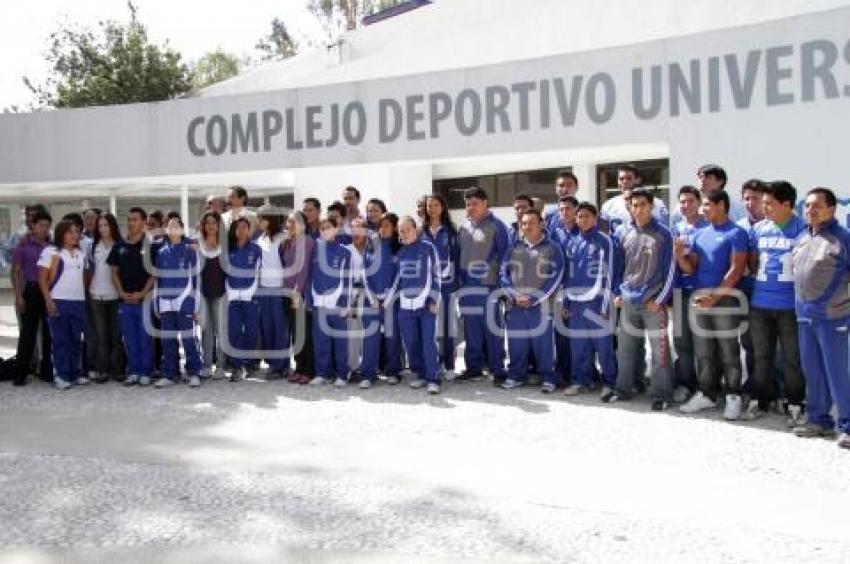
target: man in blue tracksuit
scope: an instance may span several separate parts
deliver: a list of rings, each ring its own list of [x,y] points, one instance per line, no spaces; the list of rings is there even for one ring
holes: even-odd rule
[[[200,307],[198,258],[197,252],[183,236],[183,221],[175,217],[170,220],[167,227],[169,238],[157,254],[156,263],[158,273],[154,299],[154,307],[161,321],[163,355],[161,364],[163,377],[155,383],[156,387],[163,388],[177,383],[180,375],[178,338],[182,344],[186,359],[185,366],[191,388],[200,386],[201,359],[194,331],[196,318]]]
[[[571,194],[560,197],[554,218],[549,221],[544,220],[549,238],[559,244],[564,255],[565,261],[565,270],[564,281],[566,281],[570,264],[570,247],[572,240],[579,232],[576,222],[576,212],[580,202]],[[553,317],[555,333],[555,345],[556,359],[555,370],[560,380],[566,384],[569,390],[572,380],[571,345],[567,327],[561,314],[557,312]]]
[[[329,216],[321,221],[321,237],[318,241],[311,265],[311,280],[308,298],[308,306],[312,308],[313,314],[312,328],[316,376],[310,381],[310,385],[322,385],[332,379],[337,387],[343,387],[347,384],[349,376],[347,332],[347,320],[350,314],[352,290],[352,263],[351,252],[337,238],[341,223],[336,217]]]
[[[412,388],[426,387],[429,394],[440,394],[439,358],[436,337],[436,328],[440,297],[440,261],[435,247],[418,235],[416,223],[411,216],[402,216],[399,221],[399,234],[402,246],[398,253],[398,272],[395,284],[391,293],[393,300],[399,300],[399,327],[411,368],[416,377],[409,383]]]
[[[515,213],[516,220],[508,226],[508,243],[510,249],[513,245],[523,237],[521,225],[523,214],[528,210],[534,208],[534,203],[531,197],[525,194],[517,194],[514,198],[513,208]]]
[[[511,389],[524,385],[527,377],[528,361],[533,355],[537,370],[543,381],[541,389],[545,394],[556,390],[557,380],[554,369],[553,328],[550,312],[549,298],[558,288],[563,275],[564,263],[563,254],[558,244],[545,235],[541,213],[533,208],[525,211],[521,220],[522,238],[516,241],[503,258],[500,273],[500,281],[509,299],[506,321],[508,337],[509,364],[507,378],[501,387]]]
[[[578,233],[570,239],[568,246],[568,265],[564,279],[564,315],[568,320],[572,380],[565,390],[565,395],[574,396],[594,386],[595,362],[597,356],[601,369],[601,378],[606,392],[614,389],[617,377],[617,365],[613,342],[611,311],[614,288],[617,282],[618,264],[613,239],[598,229],[598,212],[595,206],[587,202],[578,205],[577,222]]]
[[[363,285],[364,301],[361,317],[364,332],[362,357],[360,369],[362,376],[359,388],[370,389],[376,378],[381,355],[381,344],[384,343],[386,358],[384,370],[387,378],[397,379],[402,369],[401,350],[401,338],[397,320],[398,302],[387,302],[388,297],[396,278],[398,266],[395,250],[397,242],[393,236],[393,230],[390,222],[378,222],[377,234],[371,236],[364,253]]]
[[[623,271],[621,284],[615,290],[615,306],[621,309],[617,337],[618,375],[616,389],[602,396],[604,402],[632,396],[635,384],[635,364],[645,339],[649,338],[652,358],[650,392],[653,410],[660,411],[666,408],[672,391],[672,377],[670,347],[667,331],[668,323],[668,306],[677,272],[671,232],[652,215],[654,195],[648,190],[639,188],[632,191],[627,201],[633,220],[619,229],[615,240],[622,257]]]
[[[476,380],[482,378],[482,371],[486,364],[497,385],[505,379],[503,321],[500,310],[500,297],[496,291],[501,260],[508,247],[508,234],[504,223],[493,215],[489,208],[489,198],[482,188],[469,188],[464,195],[467,217],[459,228],[458,239],[460,251],[459,267],[461,288],[459,292],[460,313],[464,322],[465,356],[466,370],[457,380]]]
[[[793,247],[792,258],[795,294],[795,307],[799,328],[801,361],[806,381],[807,422],[793,429],[796,435],[802,437],[832,436],[835,431],[835,423],[830,412],[834,404],[838,415],[838,427],[841,433],[837,444],[843,448],[850,448],[850,374],[848,370],[848,328],[850,324],[850,231],[839,225],[835,217],[837,201],[832,189],[815,188],[809,191],[805,201],[805,216],[808,228]]]

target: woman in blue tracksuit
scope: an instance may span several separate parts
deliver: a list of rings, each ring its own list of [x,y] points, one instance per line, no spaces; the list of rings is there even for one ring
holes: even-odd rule
[[[39,274],[39,286],[45,301],[52,341],[52,354],[54,370],[54,384],[58,389],[65,390],[74,385],[88,384],[88,380],[83,376],[80,357],[85,319],[85,271],[88,265],[85,253],[79,246],[80,233],[72,220],[62,220],[57,225],[54,232],[54,244],[44,248],[38,260]]]
[[[409,216],[403,216],[399,221],[399,231],[402,247],[398,254],[398,273],[392,296],[399,301],[399,323],[402,339],[409,359],[410,367],[417,377],[409,384],[413,388],[421,388],[426,386],[429,394],[440,394],[440,381],[436,335],[437,316],[440,299],[440,279],[439,260],[435,246],[418,236],[415,220]]]
[[[351,252],[337,240],[339,221],[336,217],[327,217],[321,221],[320,227],[321,233],[314,252],[311,267],[311,279],[308,297],[308,304],[312,309],[312,330],[314,353],[314,365],[316,376],[310,381],[310,385],[323,385],[333,377],[335,386],[343,387],[347,384],[349,375],[347,341],[347,320],[350,314],[352,287]]]
[[[231,358],[233,371],[230,376],[232,383],[248,376],[248,366],[251,358],[255,357],[259,319],[259,303],[256,294],[259,282],[259,272],[262,261],[262,252],[259,246],[251,241],[252,229],[250,222],[247,218],[241,217],[234,220],[229,229],[229,245],[225,270],[227,274],[226,285],[226,293],[228,301],[227,320],[228,347],[223,347]]]
[[[287,378],[289,374],[289,359],[287,355],[289,339],[289,328],[284,309],[283,283],[285,274],[283,252],[283,243],[286,237],[283,231],[286,219],[282,212],[269,206],[265,206],[259,210],[258,217],[261,234],[255,241],[262,251],[258,299],[260,310],[261,346],[266,361],[269,367],[269,372],[266,379],[271,380]]]
[[[446,201],[441,195],[433,194],[427,198],[427,214],[423,221],[422,235],[423,239],[433,244],[436,249],[440,262],[441,295],[438,331],[439,359],[446,376],[453,377],[455,366],[455,344],[457,319],[454,295],[458,285],[458,265],[459,251],[457,230],[450,217]]]
[[[364,301],[362,313],[362,321],[364,333],[362,359],[360,369],[362,376],[360,389],[368,389],[375,382],[383,345],[384,357],[382,368],[387,378],[388,383],[397,384],[402,367],[401,350],[401,339],[397,321],[398,301],[387,301],[396,277],[398,268],[396,254],[400,246],[397,233],[398,217],[392,213],[385,213],[377,223],[377,233],[371,237],[364,254]]]
[[[200,289],[197,250],[184,235],[184,225],[180,217],[173,217],[167,224],[167,238],[156,257],[157,276],[154,299],[154,310],[160,321],[161,328],[162,356],[161,367],[162,377],[154,385],[160,389],[176,384],[180,375],[178,338],[182,343],[185,356],[185,367],[191,388],[200,386],[201,359],[195,335],[195,328],[201,300],[199,293]]]

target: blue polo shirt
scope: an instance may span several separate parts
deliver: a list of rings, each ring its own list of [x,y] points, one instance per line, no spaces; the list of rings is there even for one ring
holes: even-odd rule
[[[804,221],[795,215],[782,227],[769,220],[760,221],[753,229],[750,244],[750,251],[758,255],[758,269],[754,276],[754,282],[751,303],[753,307],[775,310],[793,310],[795,294],[791,251],[800,235],[806,228]]]
[[[692,250],[695,236],[699,230],[708,225],[708,223],[704,218],[700,217],[694,225],[690,225],[687,221],[683,220],[670,228],[673,235],[674,239],[685,239],[689,252]],[[694,290],[696,286],[696,278],[695,274],[687,274],[683,272],[677,266],[676,288],[688,291]]]
[[[699,255],[699,264],[696,274],[696,281],[695,288],[700,289],[718,287],[731,267],[733,254],[749,252],[749,239],[746,231],[731,221],[720,225],[708,224],[697,232],[694,238],[693,249]]]

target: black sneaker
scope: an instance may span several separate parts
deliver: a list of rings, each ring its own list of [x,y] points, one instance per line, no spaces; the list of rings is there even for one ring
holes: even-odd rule
[[[665,400],[661,399],[654,399],[651,404],[651,411],[662,411],[667,410],[668,404]]]
[[[482,373],[478,372],[465,370],[460,374],[456,376],[455,380],[462,382],[474,382],[481,381],[484,377]]]

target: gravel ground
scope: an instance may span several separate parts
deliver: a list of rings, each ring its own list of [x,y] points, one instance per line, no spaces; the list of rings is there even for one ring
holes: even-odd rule
[[[248,381],[235,384],[214,380],[200,389],[127,389],[113,383],[59,392],[39,383],[21,389],[0,384],[0,561],[49,562],[429,561],[684,562],[850,562],[846,515],[850,502],[850,455],[830,441],[795,439],[778,415],[753,423],[726,423],[716,412],[699,417],[652,413],[645,399],[605,406],[593,395],[574,398],[541,395],[534,387],[505,392],[484,383],[447,384],[441,397],[429,397],[420,390],[379,385],[370,390],[318,388],[275,382]]]

